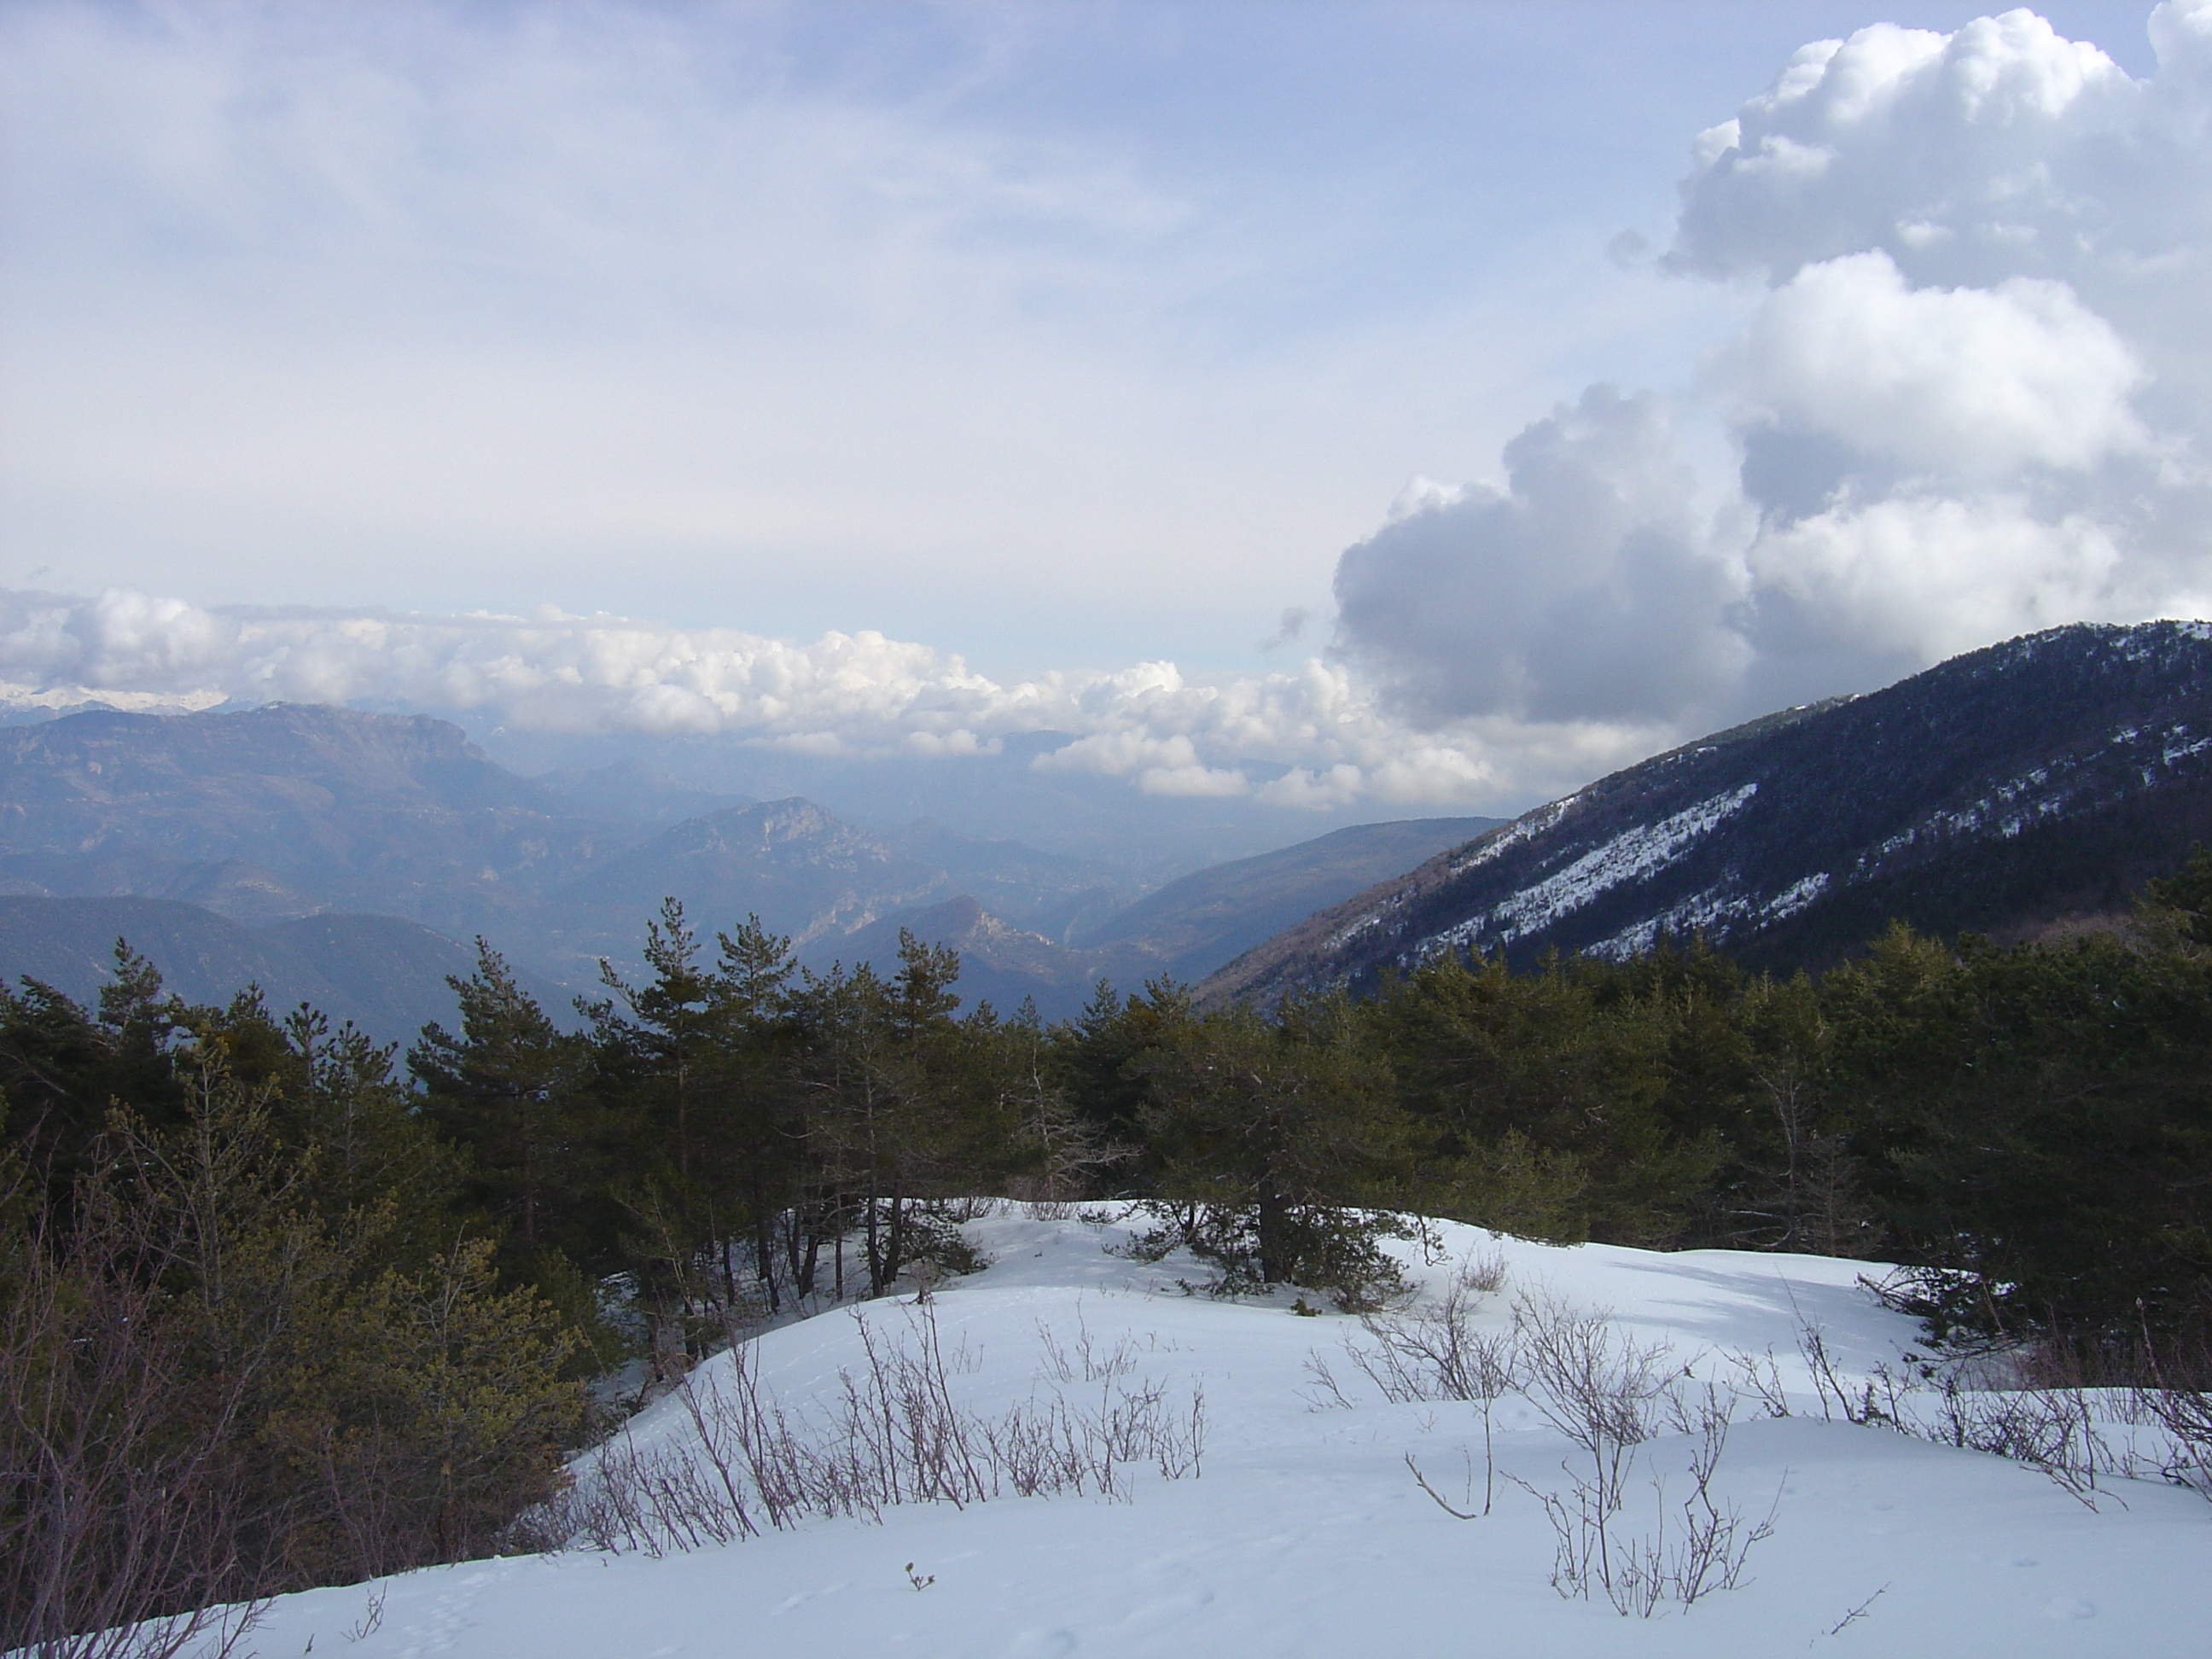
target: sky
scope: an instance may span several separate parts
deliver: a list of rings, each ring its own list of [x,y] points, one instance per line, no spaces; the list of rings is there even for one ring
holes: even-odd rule
[[[830,755],[975,756],[1027,732],[1066,733],[1030,764],[1125,779],[1138,791],[1371,814],[1516,810],[1671,743],[1777,706],[1874,686],[1959,651],[2056,623],[2212,612],[2204,428],[2212,408],[2212,331],[2201,306],[2212,234],[2212,3],[2063,4],[1999,16],[1942,3],[1194,3],[90,4],[11,0],[0,15],[0,673],[15,702],[99,695],[154,708],[318,697],[555,730],[698,733]]]

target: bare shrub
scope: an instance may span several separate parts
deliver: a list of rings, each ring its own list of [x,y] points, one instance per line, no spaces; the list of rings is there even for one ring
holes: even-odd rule
[[[1887,1427],[1914,1438],[2004,1457],[2033,1467],[2093,1510],[2098,1507],[2100,1475],[2144,1473],[2131,1444],[2117,1446],[2100,1424],[2100,1400],[2130,1426],[2156,1419],[2168,1391],[2087,1387],[2062,1356],[2030,1350],[2008,1355],[1972,1350],[1942,1367],[1921,1358],[1919,1373],[1878,1365],[1857,1382],[1847,1382],[1839,1373],[1820,1326],[1801,1322],[1799,1344],[1826,1419]]]
[[[1439,1301],[1402,1314],[1362,1316],[1359,1327],[1374,1345],[1368,1347],[1347,1338],[1346,1347],[1350,1359],[1391,1402],[1492,1401],[1516,1384],[1519,1346],[1514,1332],[1482,1333],[1475,1328],[1476,1298],[1467,1285],[1455,1279]]]
[[[2140,1408],[2165,1429],[2172,1444],[2160,1470],[2165,1478],[2212,1498],[2212,1393],[2201,1389],[2154,1388],[2137,1391]]]
[[[356,1643],[375,1634],[382,1626],[389,1592],[389,1583],[380,1583],[369,1589],[362,1617],[342,1633],[348,1643]]]
[[[1675,1540],[1664,1554],[1660,1592],[1686,1607],[1711,1591],[1737,1588],[1751,1548],[1771,1534],[1775,1510],[1771,1505],[1761,1521],[1747,1525],[1743,1513],[1733,1504],[1723,1508],[1713,1494],[1711,1484],[1724,1452],[1737,1396],[1709,1382],[1694,1394],[1679,1389],[1669,1395],[1669,1422],[1692,1442],[1688,1467],[1692,1489],[1683,1503]]]
[[[1502,1250],[1494,1244],[1481,1253],[1472,1252],[1460,1263],[1454,1282],[1468,1291],[1479,1294],[1496,1294],[1503,1289],[1508,1277],[1508,1264]]]
[[[1131,1364],[1126,1343],[1101,1356],[1085,1331],[1073,1362],[1055,1341],[1048,1344],[1066,1376],[1098,1383],[1096,1402],[1073,1401],[1058,1391],[1034,1396],[993,1419],[963,1408],[953,1396],[951,1379],[975,1365],[963,1349],[945,1350],[931,1305],[910,1305],[905,1341],[890,1342],[856,1312],[864,1358],[859,1370],[841,1371],[837,1389],[813,1415],[788,1409],[761,1384],[749,1346],[733,1345],[724,1365],[695,1370],[677,1389],[694,1434],[689,1443],[642,1449],[627,1429],[586,1459],[572,1490],[532,1517],[529,1540],[543,1548],[574,1544],[658,1556],[730,1541],[813,1517],[854,1516],[879,1520],[885,1509],[914,1503],[975,1504],[1002,1497],[1084,1493],[1126,1499],[1132,1467],[1148,1463],[1170,1480],[1200,1473],[1206,1428],[1203,1391],[1194,1388],[1186,1404],[1171,1401],[1162,1383],[1121,1382]]]
[[[255,1619],[255,1607],[216,1607],[248,1590],[240,1561],[234,1422],[258,1377],[258,1356],[249,1355],[241,1372],[211,1379],[196,1374],[191,1312],[118,1255],[103,1229],[114,1224],[88,1199],[71,1237],[52,1246],[34,1234],[0,1264],[9,1294],[0,1300],[0,1650],[48,1659],[165,1659],[193,1644],[212,1656],[231,1653]]]
[[[1740,1398],[1755,1399],[1766,1418],[1784,1419],[1793,1415],[1776,1359],[1771,1348],[1759,1357],[1740,1352],[1723,1354],[1723,1362],[1734,1375],[1729,1387]]]
[[[1480,1514],[1489,1513],[1494,1501],[1496,1476],[1492,1418],[1493,1402],[1520,1382],[1520,1356],[1515,1331],[1482,1332],[1474,1324],[1479,1294],[1502,1287],[1504,1266],[1501,1256],[1464,1262],[1439,1301],[1407,1313],[1363,1316],[1360,1323],[1372,1347],[1346,1339],[1346,1350],[1352,1363],[1394,1403],[1444,1401],[1478,1401],[1481,1407],[1485,1456],[1484,1499]],[[1309,1362],[1308,1370],[1338,1404],[1348,1404],[1318,1354]],[[1415,1478],[1438,1504],[1450,1511],[1415,1468]]]
[[[1078,1307],[1077,1333],[1071,1349],[1064,1349],[1054,1332],[1041,1321],[1036,1325],[1045,1361],[1040,1373],[1060,1383],[1109,1382],[1135,1370],[1139,1358],[1134,1341],[1126,1332],[1108,1349],[1096,1344]]]
[[[1799,1346],[1820,1406],[1824,1419],[1832,1421],[1838,1418],[1857,1425],[1883,1423],[1905,1428],[1904,1400],[1917,1386],[1911,1378],[1878,1366],[1856,1384],[1845,1382],[1829,1351],[1824,1329],[1817,1322],[1800,1320]]]
[[[2162,1431],[2166,1440],[2156,1472],[2160,1478],[2212,1498],[2212,1340],[2201,1326],[2161,1349],[2145,1331],[2136,1351],[2128,1356],[2124,1367],[2129,1422],[2154,1424]]]
[[[1651,1617],[1662,1604],[1689,1607],[1708,1595],[1739,1585],[1751,1550],[1773,1533],[1773,1510],[1755,1522],[1713,1488],[1740,1395],[1735,1388],[1711,1382],[1694,1389],[1670,1365],[1666,1345],[1638,1343],[1602,1315],[1578,1312],[1549,1297],[1524,1297],[1516,1303],[1511,1329],[1486,1339],[1468,1330],[1461,1281],[1435,1310],[1408,1320],[1369,1322],[1378,1346],[1354,1353],[1364,1371],[1392,1399],[1475,1399],[1483,1402],[1486,1471],[1483,1507],[1474,1508],[1472,1456],[1464,1510],[1443,1498],[1409,1455],[1405,1461],[1422,1492],[1455,1518],[1471,1521],[1491,1511],[1494,1468],[1490,1431],[1492,1401],[1506,1391],[1518,1389],[1578,1453],[1560,1465],[1568,1484],[1559,1489],[1508,1476],[1540,1505],[1554,1532],[1555,1554],[1551,1582],[1563,1596],[1588,1599],[1600,1592],[1622,1613]],[[1688,1439],[1689,1494],[1670,1510],[1663,1476],[1652,1476],[1659,1516],[1650,1532],[1626,1533],[1620,1521],[1641,1449],[1668,1427]],[[1443,1383],[1455,1376],[1468,1391],[1446,1395]],[[1332,1387],[1325,1365],[1308,1369]]]
[[[1582,1454],[1582,1460],[1562,1462],[1570,1483],[1565,1492],[1540,1491],[1525,1480],[1516,1481],[1541,1504],[1554,1528],[1556,1547],[1553,1583],[1563,1595],[1589,1596],[1593,1579],[1611,1595],[1626,1587],[1633,1552],[1623,1559],[1612,1535],[1636,1449],[1654,1436],[1668,1373],[1662,1367],[1668,1352],[1663,1345],[1636,1343],[1602,1315],[1580,1313],[1549,1298],[1523,1297],[1515,1308],[1516,1334],[1523,1366],[1523,1392],[1542,1417]]]
[[[1900,1426],[1916,1436],[2030,1464],[2092,1510],[2095,1510],[2099,1468],[2113,1467],[2113,1455],[2098,1430],[2089,1393],[2082,1389],[2045,1388],[1990,1390],[1966,1389],[1955,1374],[1943,1377],[1934,1411],[1926,1416],[1910,1409],[1897,1413]]]

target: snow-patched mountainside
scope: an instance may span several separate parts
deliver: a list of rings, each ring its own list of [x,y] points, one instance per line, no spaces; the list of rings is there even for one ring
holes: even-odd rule
[[[748,1345],[758,1379],[786,1408],[823,1422],[841,1374],[865,1375],[862,1321],[880,1353],[917,1342],[933,1316],[950,1401],[979,1422],[1054,1397],[1089,1410],[1150,1391],[1181,1413],[1203,1391],[1203,1461],[1172,1480],[1152,1467],[1124,1466],[1121,1494],[903,1505],[657,1558],[579,1550],[456,1566],[281,1598],[250,1638],[258,1653],[542,1659],[775,1655],[1107,1656],[1673,1655],[1759,1659],[1802,1651],[1901,1656],[2201,1655],[2212,1610],[2212,1504],[2158,1480],[2103,1477],[2087,1504],[2024,1465],[1824,1416],[1799,1337],[1816,1326],[1846,1382],[1898,1362],[1917,1333],[1858,1285],[1866,1264],[1800,1256],[1538,1246],[1453,1225],[1397,1250],[1431,1310],[1466,1260],[1503,1264],[1503,1285],[1478,1295],[1473,1334],[1506,1332],[1514,1303],[1611,1313],[1606,1339],[1668,1345],[1656,1372],[1686,1397],[1732,1372],[1730,1355],[1772,1356],[1790,1417],[1741,1401],[1713,1487],[1752,1524],[1771,1511],[1772,1535],[1751,1551],[1740,1586],[1642,1618],[1554,1591],[1554,1534],[1538,1498],[1501,1480],[1488,1516],[1455,1520],[1414,1484],[1408,1455],[1454,1506],[1480,1508],[1484,1480],[1483,1408],[1463,1400],[1389,1404],[1346,1350],[1369,1339],[1356,1319],[1185,1295],[1176,1281],[1201,1276],[1186,1258],[1146,1265],[1110,1253],[1130,1232],[1105,1218],[1045,1220],[1009,1205],[968,1226],[990,1267],[939,1289],[927,1310],[902,1298],[787,1324]],[[1541,1492],[1567,1492],[1572,1449],[1530,1397],[1509,1393],[1492,1407],[1495,1466]],[[1650,1479],[1662,1474],[1670,1511],[1689,1494],[1690,1437],[1666,1428],[1637,1451],[1613,1542],[1648,1534],[1661,1510]],[[680,1395],[669,1397],[635,1425],[635,1446],[696,1457],[698,1431]],[[694,1374],[702,1390],[731,1380],[727,1354]]]
[[[1778,714],[1626,769],[1310,918],[1226,964],[1200,987],[1200,1001],[1261,1000],[1345,981],[1358,987],[1443,952],[1499,953],[1525,965],[1551,949],[1618,958],[1695,932],[1751,965],[1785,970],[1832,963],[1899,917],[1924,930],[2023,935],[2061,917],[2121,909],[2144,878],[2169,873],[2212,829],[2212,624],[2159,623],[2131,627],[2071,625],[1966,654],[1877,692]]]

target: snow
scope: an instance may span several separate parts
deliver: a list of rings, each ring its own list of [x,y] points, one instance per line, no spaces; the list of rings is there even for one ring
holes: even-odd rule
[[[1510,849],[1548,831],[1580,799],[1579,791],[1532,811],[1478,842],[1469,855],[1451,864],[1449,873],[1453,878],[1497,859]]]
[[[1856,861],[1861,873],[1876,872],[1896,854],[1924,842],[1938,843],[1950,838],[1990,835],[2010,840],[2042,823],[2096,804],[2077,777],[2053,781],[2049,769],[2039,767],[1991,787],[1984,795],[1962,806],[1937,810],[1878,844]],[[2135,769],[2143,787],[2155,787],[2159,768],[2172,769],[2176,763],[2212,749],[2212,737],[2194,737],[2188,726],[2177,724],[2152,734],[2132,724],[2117,728],[2106,742],[2116,751],[2135,747],[2141,760]]]
[[[2160,757],[2162,764],[2170,766],[2178,760],[2196,755],[2212,746],[2212,738],[2192,738],[2187,727],[2178,726],[2171,729],[2168,741],[2161,750]]]
[[[1752,917],[1768,921],[1787,919],[1808,907],[1829,884],[1826,872],[1817,872],[1802,878],[1763,902],[1748,895],[1730,891],[1725,884],[1703,890],[1662,912],[1586,947],[1586,955],[1622,960],[1650,950],[1662,933],[1679,938],[1700,931],[1717,939],[1726,938],[1736,924]]]
[[[1657,822],[1629,829],[1547,877],[1521,890],[1493,907],[1424,941],[1419,948],[1424,956],[1448,948],[1490,939],[1502,945],[1538,931],[1567,914],[1589,904],[1613,887],[1642,878],[1676,860],[1721,822],[1741,808],[1758,791],[1754,781],[1695,805]]]
[[[992,1265],[939,1287],[926,1310],[905,1297],[860,1310],[880,1339],[901,1340],[933,1313],[962,1405],[988,1413],[1060,1385],[1043,1341],[1128,1355],[1127,1379],[1203,1391],[1207,1426],[1202,1473],[1174,1481],[1142,1471],[1127,1502],[1066,1497],[887,1509],[880,1523],[839,1518],[663,1559],[582,1551],[472,1564],[280,1598],[248,1644],[265,1659],[307,1653],[390,1659],[449,1653],[496,1659],[605,1659],[878,1653],[1012,1659],[1018,1656],[1355,1656],[1362,1654],[1773,1656],[1803,1651],[1903,1656],[2201,1655],[2212,1607],[2212,1504],[2155,1480],[2105,1480],[2094,1511],[2033,1468],[1822,1416],[1798,1342],[1802,1327],[1818,1325],[1841,1376],[1854,1382],[1913,1346],[1918,1330],[1860,1285],[1868,1264],[1799,1255],[1544,1246],[1448,1224],[1430,1253],[1411,1240],[1394,1247],[1425,1297],[1442,1295],[1460,1261],[1496,1252],[1505,1282],[1480,1300],[1479,1326],[1504,1329],[1516,1296],[1610,1314],[1622,1334],[1671,1345],[1670,1366],[1712,1379],[1729,1350],[1773,1359],[1794,1416],[1739,1409],[1716,1485],[1755,1519],[1773,1507],[1773,1535],[1753,1552],[1741,1586],[1643,1620],[1553,1589],[1553,1534],[1534,1498],[1507,1486],[1486,1518],[1454,1520],[1414,1486],[1407,1454],[1450,1502],[1481,1494],[1481,1407],[1462,1401],[1389,1405],[1346,1358],[1358,1321],[1293,1315],[1289,1297],[1229,1303],[1182,1291],[1201,1268],[1178,1255],[1149,1265],[1108,1251],[1131,1236],[1116,1219],[1044,1219],[1006,1205],[967,1229]],[[764,1334],[751,1345],[758,1375],[782,1401],[803,1408],[863,1358],[854,1312],[836,1310]],[[1525,1397],[1508,1394],[1492,1409],[1498,1466],[1540,1488],[1562,1486],[1567,1444]],[[1668,1470],[1669,1501],[1680,1502],[1687,1442],[1671,1432],[1644,1447],[1624,1520],[1633,1528],[1656,1511],[1645,1469]],[[640,1438],[681,1449],[695,1431],[672,1397],[639,1419]],[[1326,1360],[1351,1405],[1321,1404],[1310,1360]]]

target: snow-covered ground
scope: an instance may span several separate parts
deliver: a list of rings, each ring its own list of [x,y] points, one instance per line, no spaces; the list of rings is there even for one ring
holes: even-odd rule
[[[503,1659],[659,1659],[663,1656],[1161,1656],[1165,1659],[1289,1656],[1778,1656],[1802,1651],[1902,1656],[2118,1655],[2197,1659],[2212,1650],[2212,1504],[2160,1480],[2103,1479],[2094,1510],[2032,1467],[1824,1416],[1798,1346],[1803,1327],[1820,1327],[1838,1372],[1859,1376],[1914,1346],[1917,1329],[1858,1287],[1864,1264],[1803,1256],[1547,1247],[1445,1225],[1437,1262],[1409,1242],[1399,1252],[1431,1299],[1466,1258],[1503,1257],[1504,1284],[1480,1298],[1478,1330],[1506,1329],[1516,1297],[1611,1314],[1625,1336],[1670,1344],[1669,1369],[1688,1387],[1723,1374],[1729,1353],[1774,1358],[1793,1415],[1740,1405],[1715,1486],[1753,1522],[1772,1510],[1772,1535],[1751,1552],[1740,1587],[1638,1618],[1553,1589],[1554,1534],[1536,1497],[1502,1480],[1488,1516],[1455,1520],[1414,1484],[1407,1454],[1454,1505],[1482,1503],[1482,1408],[1464,1401],[1389,1404],[1346,1354],[1357,1320],[1185,1295],[1176,1280],[1204,1276],[1187,1260],[1145,1264],[1109,1252],[1128,1231],[1106,1220],[1040,1220],[1009,1206],[968,1227],[990,1266],[937,1289],[933,1310],[958,1402],[987,1417],[1056,1390],[1077,1403],[1150,1382],[1183,1406],[1202,1388],[1206,1430],[1202,1469],[1176,1480],[1135,1469],[1127,1499],[1061,1496],[888,1508],[881,1522],[840,1517],[661,1559],[583,1551],[459,1565],[277,1600],[247,1644],[264,1659],[309,1653],[386,1659],[445,1653]],[[865,1359],[854,1315],[838,1310],[769,1332],[753,1345],[760,1380],[787,1405],[821,1400]],[[1492,1411],[1496,1467],[1542,1491],[1566,1491],[1569,1445],[1526,1398],[1507,1395]],[[1670,1509],[1686,1493],[1687,1438],[1670,1431],[1643,1448],[1616,1536],[1644,1533],[1659,1513],[1650,1474],[1664,1471]],[[679,1400],[667,1399],[635,1425],[640,1444],[681,1448],[696,1431]],[[913,1340],[920,1313],[902,1299],[864,1309],[881,1343]],[[1111,1382],[1083,1382],[1085,1340],[1094,1362],[1122,1356]],[[1316,1386],[1318,1353],[1349,1404]]]

